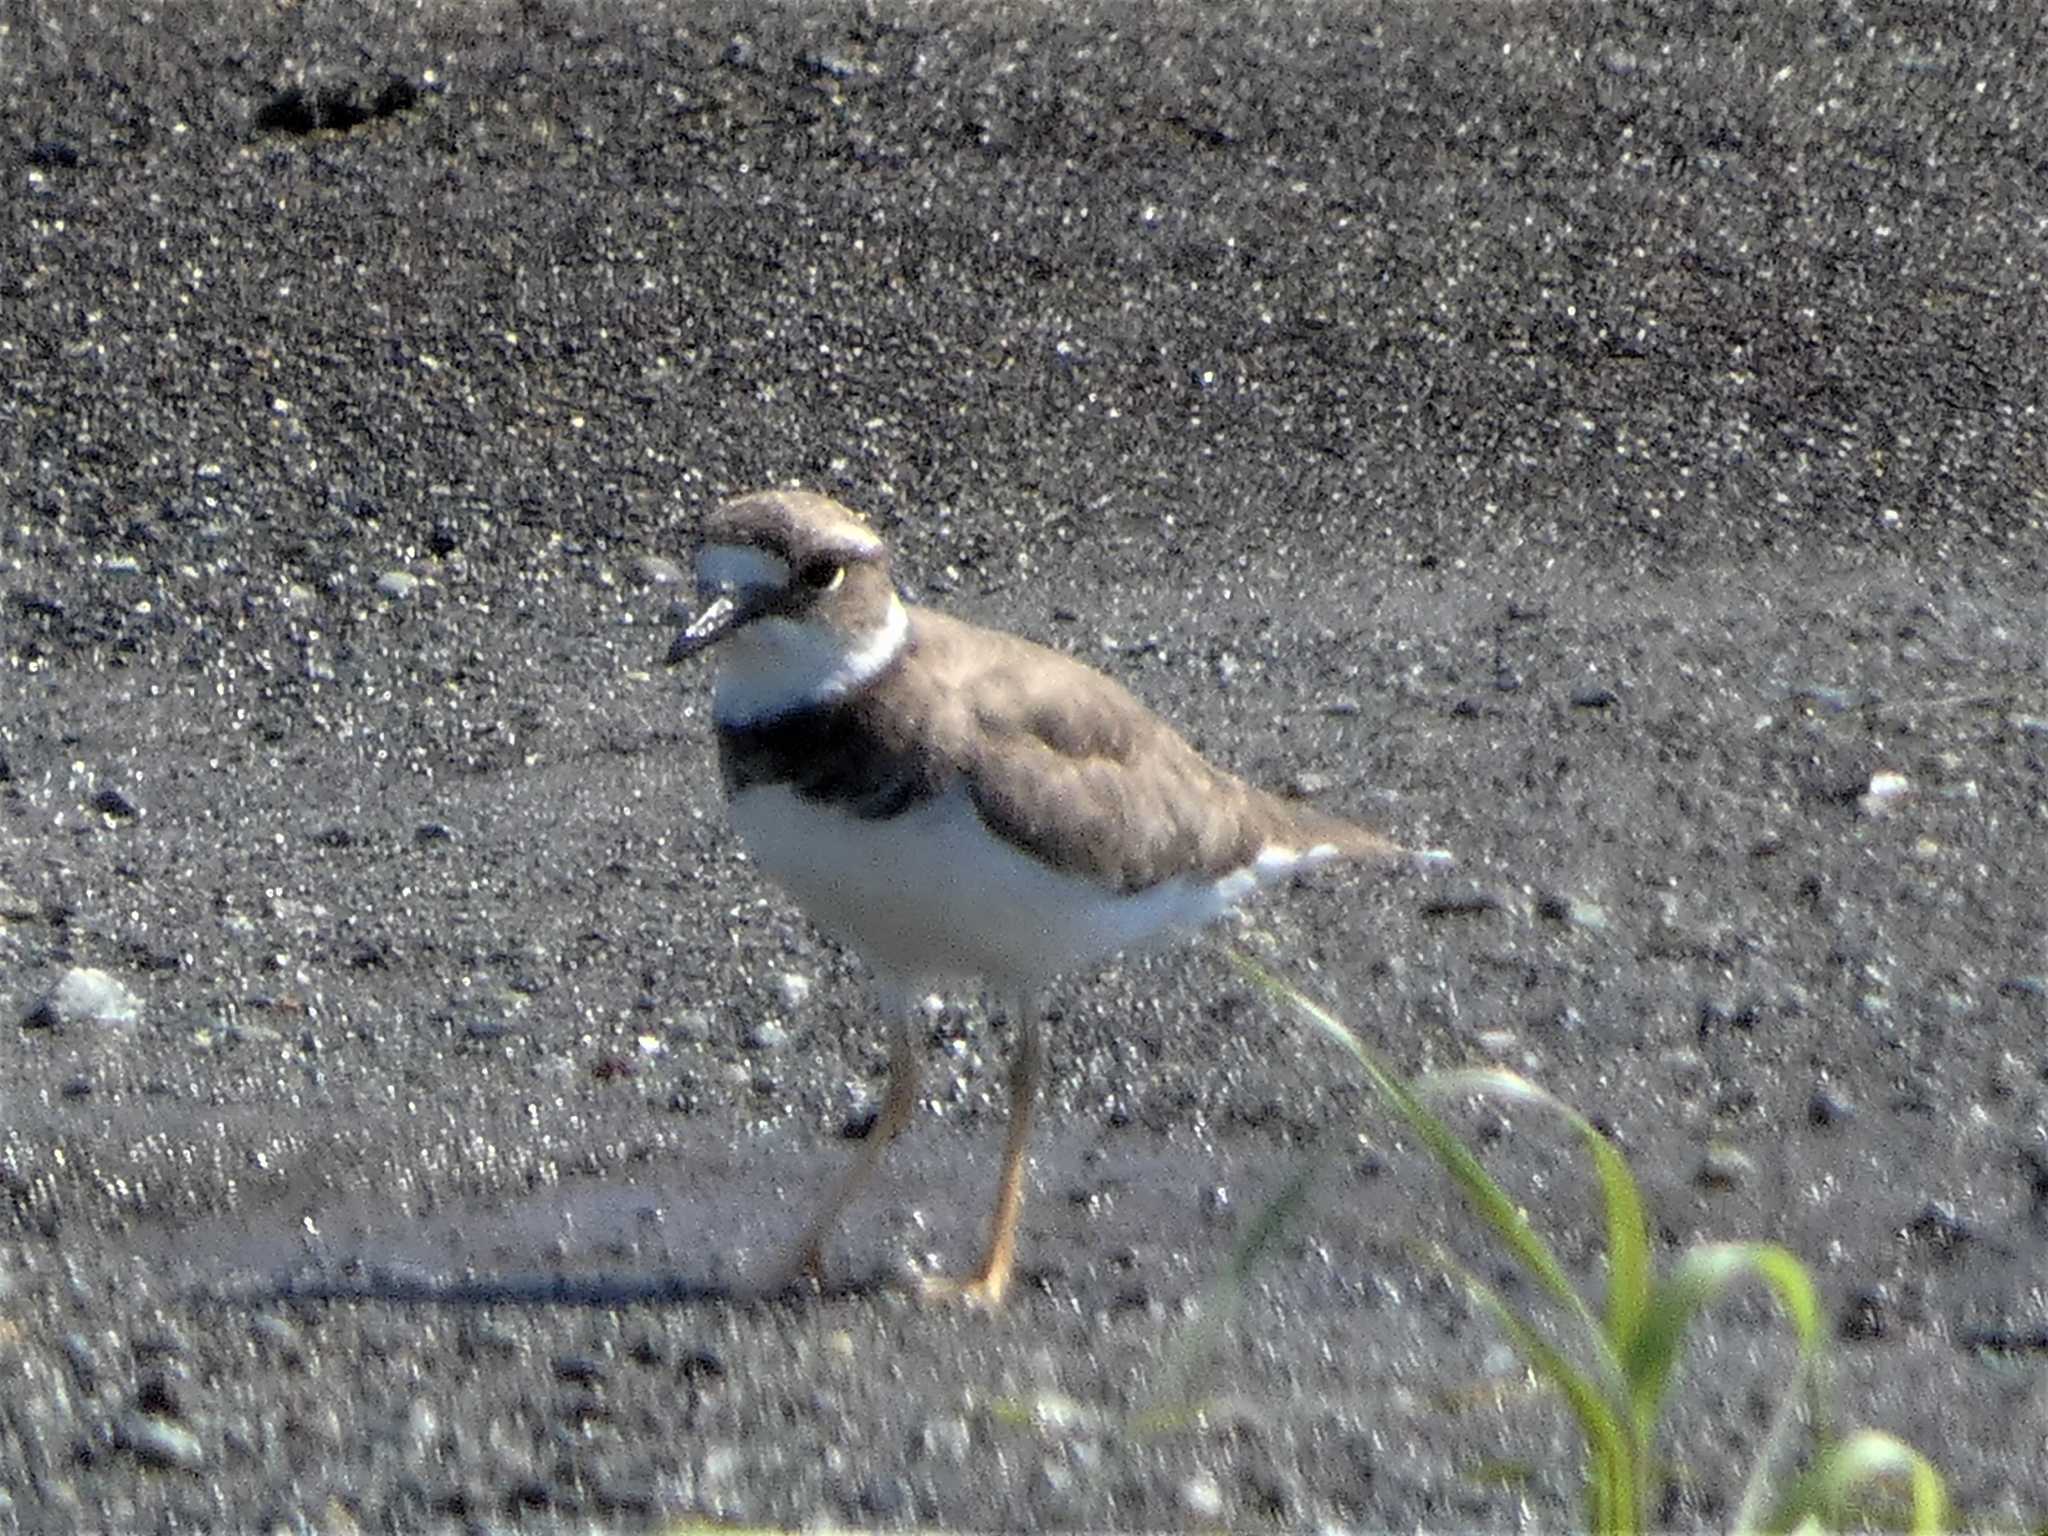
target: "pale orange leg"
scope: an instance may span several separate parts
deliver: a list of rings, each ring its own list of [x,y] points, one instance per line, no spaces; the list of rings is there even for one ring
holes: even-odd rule
[[[1011,1104],[1000,1177],[985,1252],[977,1269],[962,1277],[928,1277],[922,1284],[922,1294],[929,1299],[954,1299],[993,1310],[1001,1304],[1013,1273],[1017,1225],[1023,1202],[1026,1161],[1039,1084],[1043,1075],[1043,1046],[1032,1000],[1020,995],[1007,1000],[1006,1011],[1018,1038],[1010,1073]]]
[[[873,1176],[890,1142],[911,1120],[919,1097],[921,1068],[919,1050],[910,1025],[907,1005],[899,1006],[892,997],[888,1078],[884,1102],[853,1160],[840,1177],[770,1289],[787,1290],[808,1275],[822,1279],[824,1244],[836,1227],[845,1209],[857,1198]]]

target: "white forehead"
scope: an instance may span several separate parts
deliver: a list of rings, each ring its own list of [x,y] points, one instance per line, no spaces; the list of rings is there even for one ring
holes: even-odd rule
[[[882,539],[865,525],[850,520],[834,531],[834,542],[852,556],[858,557],[878,555],[884,548]]]
[[[700,550],[696,563],[697,580],[702,586],[746,590],[781,589],[789,586],[792,573],[788,562],[758,546],[739,544],[709,544]]]

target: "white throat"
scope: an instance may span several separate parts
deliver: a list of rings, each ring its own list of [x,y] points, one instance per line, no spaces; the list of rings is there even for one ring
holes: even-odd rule
[[[892,592],[888,608],[880,623],[865,635],[851,636],[829,626],[778,617],[761,618],[746,625],[718,645],[713,711],[716,722],[727,727],[759,724],[796,710],[840,699],[871,682],[899,655],[909,636],[909,615],[903,603]]]

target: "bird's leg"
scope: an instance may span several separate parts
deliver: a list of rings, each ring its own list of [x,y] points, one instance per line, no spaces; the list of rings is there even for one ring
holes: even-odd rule
[[[908,999],[889,998],[890,1023],[888,1077],[885,1099],[851,1164],[844,1170],[783,1268],[773,1290],[790,1289],[807,1275],[822,1279],[824,1245],[843,1213],[872,1178],[890,1141],[910,1122],[919,1096],[921,1068],[918,1044],[912,1032]]]
[[[1043,1049],[1038,1019],[1031,998],[1017,993],[1007,1000],[1004,1008],[1018,1036],[1010,1073],[1011,1102],[1001,1172],[984,1255],[976,1270],[963,1277],[928,1277],[921,1289],[926,1298],[955,1299],[992,1309],[1001,1304],[1012,1274],[1016,1243],[1016,1229],[1023,1201],[1025,1168],[1037,1095],[1043,1072]]]

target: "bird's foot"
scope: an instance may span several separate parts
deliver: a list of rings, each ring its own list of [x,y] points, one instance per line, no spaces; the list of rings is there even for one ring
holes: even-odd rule
[[[808,1241],[801,1245],[783,1262],[769,1271],[760,1288],[761,1295],[768,1297],[778,1297],[806,1290],[812,1282],[823,1284],[824,1272],[822,1245],[814,1241]]]
[[[1010,1279],[1010,1269],[1006,1266],[998,1270],[988,1270],[975,1275],[958,1277],[934,1275],[922,1276],[917,1283],[918,1296],[925,1301],[952,1302],[987,1311],[997,1310],[1002,1305]]]

